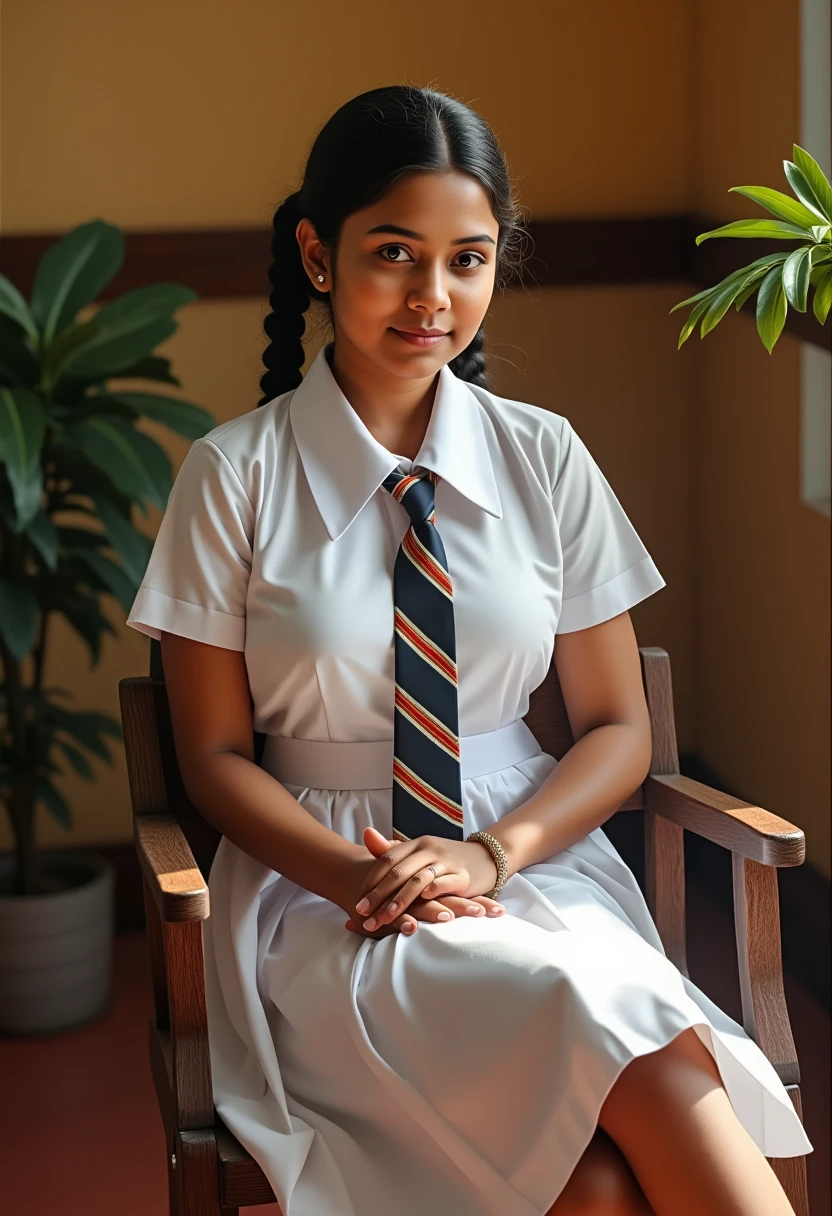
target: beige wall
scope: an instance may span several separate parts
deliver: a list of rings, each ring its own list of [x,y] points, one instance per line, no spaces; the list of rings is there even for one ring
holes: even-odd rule
[[[7,0],[3,8],[0,223],[5,233],[64,229],[98,215],[127,229],[266,224],[282,194],[295,186],[314,132],[345,99],[372,86],[408,81],[447,90],[477,108],[495,127],[528,211],[533,217],[671,214],[696,205],[726,219],[749,212],[727,189],[748,182],[778,185],[779,164],[796,136],[796,79],[780,65],[784,46],[796,45],[796,2],[766,6],[764,41],[750,58],[754,81],[732,88],[717,57],[745,53],[754,32],[736,0],[736,34],[721,5],[681,0],[599,0],[589,7],[542,0],[515,18],[501,5],[459,0],[423,25],[375,0],[351,7],[325,0],[313,9],[250,0],[244,5],[151,0],[129,9],[99,0]],[[770,360],[748,319],[731,316],[702,344],[693,339],[676,352],[682,314],[667,311],[692,290],[683,283],[627,288],[535,289],[494,297],[488,324],[495,390],[566,413],[593,451],[667,580],[667,588],[632,611],[640,644],[664,646],[671,654],[681,749],[696,749],[731,785],[805,827],[812,857],[823,869],[830,811],[823,745],[806,737],[805,705],[828,717],[827,686],[820,665],[789,668],[794,637],[816,642],[828,617],[828,583],[822,582],[829,523],[800,509],[794,472],[784,477],[781,442],[795,460],[798,383],[794,343],[782,339]],[[259,394],[262,300],[196,303],[183,311],[180,332],[166,346],[188,398],[202,403],[221,421],[254,407]],[[148,647],[111,600],[108,608],[120,637],[105,639],[100,668],[89,672],[85,649],[61,620],[55,622],[46,680],[76,688],[79,704],[118,713],[117,680],[146,670]],[[74,842],[129,839],[130,813],[121,751],[112,770],[99,763],[94,787],[66,776],[60,787],[75,808]],[[804,576],[821,583],[811,609],[783,560],[798,562],[805,554]],[[754,540],[765,517],[784,595],[773,595],[770,552]],[[43,844],[65,843],[66,834],[42,814],[38,831]],[[188,443],[157,429],[177,466]],[[752,639],[751,619],[779,659],[772,665]],[[772,454],[777,465],[776,511],[766,470]],[[800,798],[790,797],[789,775],[800,769]],[[738,400],[747,401],[751,427],[741,427]],[[726,427],[742,445],[740,456],[722,437]],[[759,80],[778,80],[761,103]],[[761,624],[777,612],[778,636]],[[155,533],[159,511],[142,526]],[[0,849],[10,841],[0,825]]]

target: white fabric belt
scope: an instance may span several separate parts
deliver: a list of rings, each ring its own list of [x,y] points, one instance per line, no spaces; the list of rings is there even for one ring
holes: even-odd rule
[[[392,788],[393,740],[342,742],[321,741],[267,734],[260,765],[280,782],[316,789],[339,790],[358,790]],[[541,748],[534,734],[522,718],[494,731],[460,738],[460,767],[462,780],[494,772],[541,753]]]

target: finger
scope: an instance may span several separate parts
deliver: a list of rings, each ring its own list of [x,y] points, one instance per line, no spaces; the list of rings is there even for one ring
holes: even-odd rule
[[[454,895],[440,897],[442,904],[454,910],[457,915],[490,916],[495,917],[504,914],[505,908],[496,901],[484,896],[473,897]]]
[[[393,892],[379,903],[377,907],[362,916],[362,922],[365,928],[372,930],[379,924],[389,924],[416,900],[431,880],[432,870],[424,866],[401,885],[399,890]]]
[[[363,937],[368,937],[376,940],[400,931],[408,935],[416,930],[416,920],[412,915],[405,913],[400,916],[391,925],[381,925],[372,931],[368,931],[363,928],[360,919],[356,920],[351,919],[346,922],[345,927]]]
[[[462,894],[470,882],[470,875],[466,872],[457,870],[437,875],[422,891],[423,896],[427,898],[443,897],[449,894]]]

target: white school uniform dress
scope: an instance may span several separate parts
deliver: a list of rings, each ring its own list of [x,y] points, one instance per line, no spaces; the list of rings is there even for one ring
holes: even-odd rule
[[[663,1047],[690,1025],[713,1054],[737,1118],[770,1158],[807,1154],[813,1148],[775,1070],[752,1039],[669,961],[634,876],[600,827],[577,843],[512,875],[499,895],[507,910],[500,918],[464,916],[375,940],[348,931],[344,910],[253,859],[223,837],[209,877],[211,917],[205,922],[206,988],[215,1105],[224,1121],[262,1167],[286,1216],[404,1216],[539,1216],[549,1210],[594,1134],[601,1106],[621,1071],[633,1058]],[[394,669],[392,571],[410,517],[380,484],[391,470],[437,472],[435,517],[453,579],[465,834],[490,827],[524,803],[557,765],[521,721],[549,667],[556,635],[591,627],[629,609],[666,584],[604,476],[566,417],[468,385],[443,366],[427,431],[414,462],[377,443],[337,386],[327,358],[331,345],[322,348],[299,387],[213,429],[192,445],[177,475],[129,624],[156,639],[163,630],[245,653],[256,731],[268,734],[261,763],[319,822],[359,845],[368,824],[392,840]]]

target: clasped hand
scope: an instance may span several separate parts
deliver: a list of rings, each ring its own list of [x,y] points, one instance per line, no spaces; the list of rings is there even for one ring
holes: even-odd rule
[[[487,848],[477,842],[467,842],[427,835],[408,841],[391,842],[375,829],[369,826],[363,833],[364,844],[376,860],[368,861],[352,907],[345,906],[351,917],[345,927],[374,937],[372,930],[395,926],[414,931],[418,919],[437,921],[444,911],[452,918],[456,912],[471,914],[502,914],[504,907],[481,893],[491,889],[498,878],[496,865]]]

